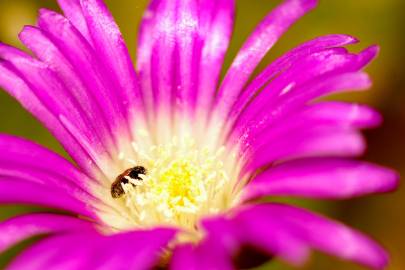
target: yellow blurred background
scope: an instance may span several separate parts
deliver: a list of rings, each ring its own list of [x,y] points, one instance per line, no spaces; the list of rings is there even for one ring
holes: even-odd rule
[[[334,33],[354,34],[362,43],[351,48],[356,51],[371,44],[380,44],[381,50],[379,58],[367,69],[374,81],[374,87],[368,93],[341,95],[336,98],[371,104],[382,112],[385,122],[381,128],[365,132],[369,145],[366,159],[395,168],[401,172],[405,171],[405,159],[402,154],[405,149],[405,63],[404,50],[405,46],[404,23],[405,0],[323,0],[317,9],[305,17],[290,30],[280,41],[261,64],[262,68],[276,57],[302,42],[319,35]],[[342,221],[371,235],[382,243],[391,252],[392,260],[389,270],[405,270],[405,192],[401,189],[394,194],[382,195],[339,202],[325,201],[310,202],[301,200],[297,202]],[[47,131],[12,99],[1,91],[0,96],[0,132],[22,136],[36,141],[63,154],[63,150]],[[54,0],[0,0],[0,41],[20,47],[17,36],[23,25],[35,23],[38,8],[44,7],[59,10]],[[274,0],[238,0],[238,10],[235,31],[226,62],[227,66],[245,38],[262,17],[280,1]],[[123,33],[134,60],[135,58],[136,35],[142,12],[147,4],[147,0],[106,0]],[[316,253],[303,269],[331,270],[336,269],[355,270],[361,267]],[[0,219],[33,209],[27,207],[1,206]],[[285,264],[273,262],[260,269],[292,269]],[[17,249],[13,249],[0,257],[0,267],[1,269]]]

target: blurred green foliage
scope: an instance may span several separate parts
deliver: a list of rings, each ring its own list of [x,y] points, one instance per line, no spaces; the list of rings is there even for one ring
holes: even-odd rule
[[[405,170],[405,162],[402,156],[405,148],[405,107],[403,106],[405,94],[404,53],[405,37],[403,33],[405,0],[329,0],[320,2],[319,7],[294,26],[278,43],[263,61],[260,67],[262,68],[276,57],[302,42],[316,36],[332,33],[342,33],[354,35],[362,41],[360,45],[352,46],[353,50],[359,50],[371,44],[378,44],[382,47],[380,57],[367,69],[374,80],[374,88],[367,93],[344,95],[337,96],[339,99],[360,101],[377,107],[384,114],[385,124],[380,129],[366,132],[369,143],[369,149],[366,159],[391,166],[402,172]],[[392,263],[389,269],[398,270],[405,269],[405,259],[402,254],[405,247],[404,219],[405,201],[404,191],[400,190],[395,194],[371,197],[339,202],[316,202],[298,201],[297,203],[305,205],[329,215],[363,231],[379,239],[392,255]],[[64,155],[62,148],[40,123],[26,112],[11,98],[0,91],[0,132],[13,134],[34,140]],[[37,10],[42,7],[59,10],[54,0],[0,0],[0,41],[21,47],[17,35],[22,26],[28,24],[35,24]],[[227,67],[245,38],[264,15],[280,1],[273,0],[238,0],[238,10],[235,31],[226,62]],[[146,0],[106,0],[107,3],[121,28],[133,58],[136,59],[136,34],[142,13],[147,4]],[[316,254],[304,269],[363,269],[358,266],[319,254]],[[33,209],[25,207],[0,207],[0,218],[3,219]],[[285,263],[273,262],[260,269],[290,269]],[[0,258],[0,268],[14,252],[10,252]]]

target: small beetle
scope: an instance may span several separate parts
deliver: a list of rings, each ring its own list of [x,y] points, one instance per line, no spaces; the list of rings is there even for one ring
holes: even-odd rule
[[[128,178],[135,180],[142,180],[142,178],[138,175],[143,174],[144,176],[147,172],[146,169],[142,166],[135,166],[135,167],[127,169],[115,179],[111,186],[111,196],[114,198],[119,198],[123,196],[125,192],[122,186],[122,184],[126,184],[130,183],[129,179]],[[131,185],[135,186],[132,182]]]

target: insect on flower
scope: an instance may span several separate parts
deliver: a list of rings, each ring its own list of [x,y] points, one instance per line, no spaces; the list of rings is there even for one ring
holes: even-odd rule
[[[123,186],[123,185],[128,184],[130,184],[135,187],[135,186],[139,185],[142,180],[141,175],[145,175],[146,174],[146,170],[144,167],[140,166],[135,166],[137,167],[130,168],[126,170],[116,178],[116,180],[112,183],[111,188],[111,196],[114,198],[120,198],[125,192]]]
[[[324,217],[295,206],[272,202],[273,197],[290,196],[318,199],[342,199],[395,190],[399,177],[393,170],[355,159],[364,152],[365,146],[360,130],[377,126],[381,121],[380,114],[366,106],[342,102],[319,101],[319,97],[350,90],[365,90],[371,86],[371,79],[361,70],[378,54],[378,46],[372,46],[353,54],[345,47],[359,41],[351,36],[338,34],[318,37],[298,46],[268,65],[256,78],[252,74],[267,52],[292,24],[316,6],[316,0],[285,0],[262,20],[245,42],[219,84],[222,65],[232,34],[236,4],[234,0],[152,0],[146,11],[139,31],[137,61],[134,67],[118,27],[102,0],[57,0],[64,14],[42,8],[36,26],[26,26],[18,36],[32,54],[0,43],[0,85],[48,128],[72,158],[75,164],[31,141],[0,134],[0,204],[31,204],[64,210],[56,213],[31,213],[14,217],[0,223],[0,252],[34,235],[46,236],[26,249],[11,262],[7,269],[149,269],[161,264],[172,269],[234,269],[245,251],[260,253],[260,257],[281,259],[293,265],[302,265],[314,249],[373,268],[382,269],[388,264],[388,255],[378,244],[357,231]]]

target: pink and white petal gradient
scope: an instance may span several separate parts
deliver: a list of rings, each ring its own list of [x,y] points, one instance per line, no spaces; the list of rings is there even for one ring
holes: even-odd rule
[[[0,253],[32,236],[42,236],[41,240],[26,249],[9,264],[7,269],[149,269],[160,266],[176,269],[236,269],[235,259],[245,247],[252,247],[272,258],[279,258],[295,266],[302,265],[314,249],[376,269],[383,269],[388,263],[388,255],[380,245],[362,234],[343,225],[294,206],[272,203],[260,203],[256,199],[270,196],[291,196],[318,199],[343,199],[396,190],[399,177],[393,170],[354,159],[364,153],[366,144],[360,130],[378,126],[383,119],[376,111],[364,105],[319,100],[319,98],[338,92],[367,90],[371,85],[371,78],[362,71],[378,54],[379,46],[371,46],[358,53],[351,53],[345,46],[359,42],[356,38],[341,34],[321,36],[300,45],[279,57],[256,76],[252,75],[260,62],[288,28],[317,5],[317,0],[285,0],[262,20],[245,42],[220,83],[220,75],[233,31],[236,9],[236,0],[151,0],[140,26],[136,68],[131,60],[126,44],[113,17],[102,0],[57,0],[64,14],[41,8],[37,26],[25,26],[18,37],[33,54],[0,43],[0,85],[27,110],[42,122],[59,141],[74,162],[69,161],[37,144],[8,135],[0,135],[0,204],[31,204],[64,211],[56,213],[33,213],[14,217],[0,223]],[[171,143],[178,149],[190,136],[194,141],[189,150],[193,155],[202,149],[206,152],[204,162],[215,155],[214,164],[225,168],[208,176],[228,173],[227,185],[213,192],[213,202],[232,197],[231,203],[215,208],[215,214],[202,214],[187,228],[179,224],[140,224],[130,211],[131,203],[111,198],[111,185],[121,174],[146,156],[145,152]],[[191,229],[195,238],[183,238]],[[137,212],[148,203],[133,206]],[[205,162],[195,170],[203,171]]]

